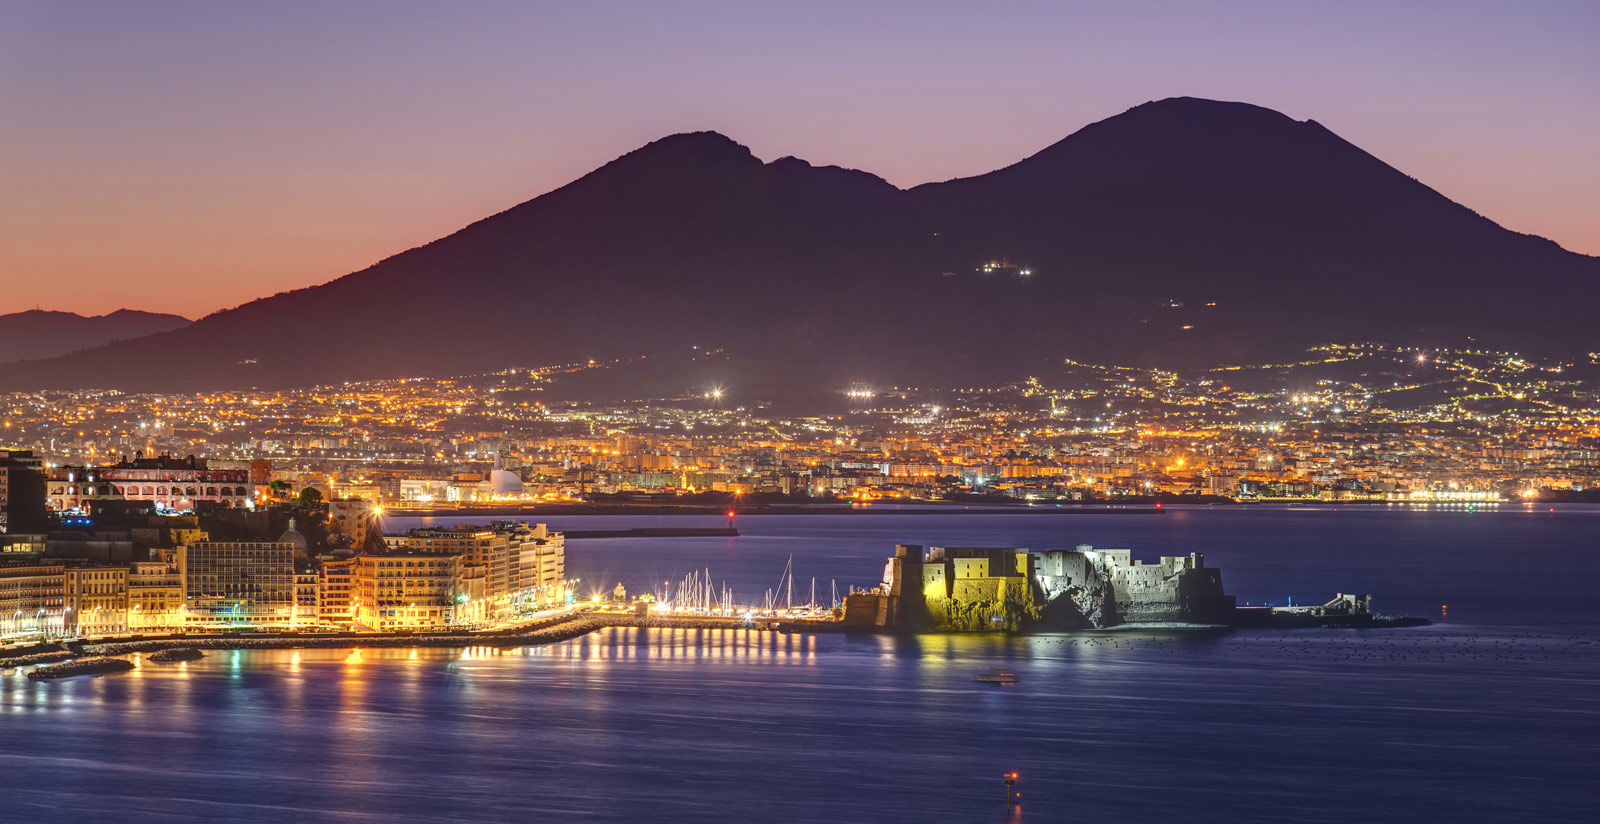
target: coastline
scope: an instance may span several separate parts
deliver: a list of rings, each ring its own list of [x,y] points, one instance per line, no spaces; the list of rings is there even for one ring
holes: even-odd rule
[[[927,504],[923,505],[896,504],[892,507],[875,507],[779,505],[737,510],[736,517],[771,515],[961,515],[984,514],[1026,515],[1070,514],[1159,515],[1166,511],[1159,505],[1066,505],[1032,506]],[[554,505],[434,508],[426,509],[386,507],[385,515],[400,517],[532,517],[642,515],[673,515],[728,516],[726,506],[640,504],[636,505],[603,504],[590,506]]]

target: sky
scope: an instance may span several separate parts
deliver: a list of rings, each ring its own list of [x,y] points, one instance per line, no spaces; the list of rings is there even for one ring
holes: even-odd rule
[[[655,138],[681,131],[720,130],[767,160],[787,155],[871,171],[900,186],[977,174],[1020,160],[1083,126],[1149,100],[1185,95],[1250,102],[1321,123],[1397,168],[1512,230],[1546,236],[1577,252],[1600,252],[1600,2],[1426,0],[1321,3],[1256,0],[808,2],[471,2],[100,2],[0,0],[0,313],[40,308],[99,314],[125,307],[199,316],[281,291],[326,282],[553,189]]]

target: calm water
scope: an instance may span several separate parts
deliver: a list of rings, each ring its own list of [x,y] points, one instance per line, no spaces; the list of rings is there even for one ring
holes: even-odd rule
[[[703,567],[748,598],[776,585],[791,554],[802,592],[875,583],[893,544],[1131,547],[1139,558],[1201,550],[1241,601],[1324,601],[1337,590],[1373,592],[1380,610],[1435,618],[1436,626],[1412,630],[1201,633],[1113,632],[1019,638],[778,636],[739,632],[609,631],[565,644],[526,649],[223,652],[187,665],[144,664],[132,674],[35,685],[13,671],[0,675],[0,821],[378,821],[1002,821],[1002,771],[1021,772],[1025,820],[1592,821],[1600,800],[1600,508],[1433,511],[1330,506],[1304,509],[1176,509],[1163,516],[847,516],[743,517],[741,538],[571,541],[568,575],[637,592]],[[553,528],[695,525],[695,518],[563,518]],[[998,665],[1017,670],[1021,682],[1006,688],[972,682],[972,675]]]

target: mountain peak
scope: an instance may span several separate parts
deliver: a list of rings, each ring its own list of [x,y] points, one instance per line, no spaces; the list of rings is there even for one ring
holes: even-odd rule
[[[0,370],[0,386],[266,386],[404,374],[460,374],[504,367],[724,347],[790,391],[865,377],[960,385],[963,380],[1041,374],[1061,357],[1177,365],[1275,358],[1332,339],[1435,341],[1469,335],[1507,345],[1591,349],[1599,262],[1507,232],[1311,122],[1245,103],[1179,97],[1151,101],[1084,128],[1027,159],[985,175],[900,190],[869,174],[782,157],[765,164],[744,146],[716,132],[677,133],[654,141],[556,190],[345,278],[221,312],[176,332]],[[485,305],[537,307],[538,322],[501,324],[490,347],[469,331],[483,325]],[[1030,274],[996,275],[983,261],[1017,260]],[[688,373],[662,376],[675,385],[705,380],[705,365],[697,360]],[[41,336],[84,346],[82,335]],[[393,319],[424,316],[430,323],[396,325]],[[316,330],[284,337],[276,330]]]
[[[716,131],[700,131],[673,134],[653,141],[621,157],[619,161],[646,161],[652,163],[687,163],[695,165],[725,163],[760,164],[749,148]]]
[[[1267,121],[1294,122],[1290,117],[1272,109],[1248,103],[1184,96],[1180,96],[1145,102],[1128,110],[1123,115],[1139,113],[1183,120],[1192,120],[1221,117],[1262,119]]]

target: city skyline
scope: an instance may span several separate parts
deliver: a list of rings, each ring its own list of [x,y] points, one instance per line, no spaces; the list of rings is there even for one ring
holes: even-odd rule
[[[901,187],[978,173],[1037,151],[1086,124],[1148,100],[1186,94],[1249,102],[1319,121],[1406,172],[1512,230],[1545,236],[1576,252],[1599,254],[1600,163],[1589,149],[1600,137],[1600,66],[1587,46],[1600,16],[1586,4],[1558,4],[1532,13],[1509,4],[1420,4],[1398,11],[1369,6],[1324,13],[1253,2],[1200,12],[1158,2],[1135,9],[1022,7],[984,16],[962,7],[825,9],[818,15],[700,4],[682,14],[625,4],[576,12],[482,6],[447,21],[419,6],[391,7],[376,25],[373,8],[357,4],[315,14],[168,4],[141,10],[20,4],[9,8],[0,96],[7,111],[9,197],[0,198],[8,234],[0,248],[8,288],[0,313],[40,307],[91,314],[127,307],[200,316],[279,291],[328,281],[551,189],[649,140],[676,132],[714,128],[745,142],[765,161],[789,154],[879,174]]]

